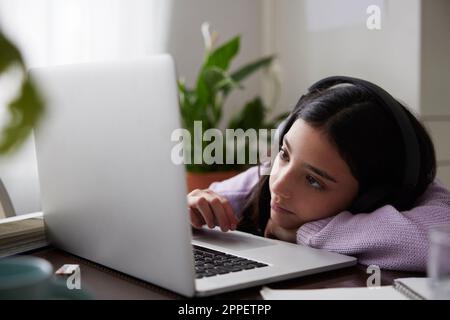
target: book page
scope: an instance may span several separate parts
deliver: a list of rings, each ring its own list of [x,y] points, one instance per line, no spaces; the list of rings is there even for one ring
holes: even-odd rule
[[[408,298],[396,290],[395,290],[393,286],[382,286],[371,288],[364,287],[348,288],[314,289],[293,289],[295,290],[287,289],[271,289],[265,286],[260,292],[264,300],[408,300]]]
[[[395,279],[394,284],[397,290],[404,292],[413,298],[418,299],[432,299],[433,295],[430,286],[430,278],[422,277],[412,277],[410,278],[403,278]]]

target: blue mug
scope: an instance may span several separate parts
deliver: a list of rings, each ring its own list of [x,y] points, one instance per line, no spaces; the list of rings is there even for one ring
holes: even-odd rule
[[[6,258],[0,259],[0,299],[22,299],[26,300],[35,299],[92,299],[92,296],[84,290],[78,289],[69,290],[65,281],[57,279],[53,276],[53,267],[49,262],[41,258],[26,256],[18,256],[16,257]]]

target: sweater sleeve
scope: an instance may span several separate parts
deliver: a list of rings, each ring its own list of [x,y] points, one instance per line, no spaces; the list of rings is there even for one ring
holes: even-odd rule
[[[426,190],[423,195],[416,200],[415,205],[411,210],[400,212],[390,205],[384,206],[368,214],[358,214],[354,215],[346,210],[332,217],[304,224],[297,231],[297,243],[357,257],[360,263],[367,265],[377,265],[381,268],[387,269],[425,272],[429,245],[428,234],[429,229],[435,226],[450,223],[450,192],[436,179]]]
[[[253,188],[257,183],[259,181],[258,166],[254,166],[239,174],[233,177],[220,182],[215,182],[210,185],[209,189],[226,198],[227,198],[230,203],[237,218],[240,218],[245,203],[250,193]]]

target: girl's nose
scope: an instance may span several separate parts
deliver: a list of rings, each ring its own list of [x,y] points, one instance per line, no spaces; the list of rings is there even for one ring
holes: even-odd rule
[[[273,195],[273,199],[276,204],[282,203],[282,196],[279,195],[274,193]]]
[[[274,196],[274,201],[279,202],[283,199],[288,199],[291,197],[291,193],[290,189],[292,189],[290,185],[289,184],[289,179],[288,174],[285,173],[287,172],[280,172],[278,176],[276,178],[274,182],[272,187],[272,191],[275,197]]]

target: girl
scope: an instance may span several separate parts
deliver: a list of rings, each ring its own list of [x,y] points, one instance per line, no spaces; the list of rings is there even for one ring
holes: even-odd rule
[[[228,180],[214,183],[207,190],[194,190],[187,196],[192,226],[199,228],[206,223],[211,228],[218,224],[222,231],[238,230],[358,257],[360,263],[367,265],[374,264],[382,268],[409,271],[425,271],[428,247],[427,233],[429,228],[450,222],[450,193],[439,181],[435,180],[436,166],[435,153],[432,141],[423,126],[405,107],[398,105],[412,126],[418,148],[416,155],[419,159],[414,186],[405,192],[406,196],[400,197],[397,191],[402,188],[408,157],[400,127],[392,115],[382,105],[378,95],[354,78],[355,82],[334,81],[327,87],[311,90],[301,98],[280,130],[280,149],[269,176],[259,176],[259,167],[254,167]]]

